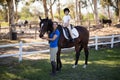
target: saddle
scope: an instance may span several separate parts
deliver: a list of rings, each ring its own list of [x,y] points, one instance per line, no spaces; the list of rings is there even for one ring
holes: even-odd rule
[[[79,37],[79,34],[76,28],[74,28],[71,24],[70,26],[72,33],[72,38],[74,39]],[[63,33],[65,38],[68,39],[71,37],[69,30],[67,27],[63,27],[62,30],[63,28]]]

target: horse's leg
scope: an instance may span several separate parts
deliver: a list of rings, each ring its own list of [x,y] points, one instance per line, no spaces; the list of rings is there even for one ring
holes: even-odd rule
[[[75,46],[76,53],[75,57],[76,57],[75,63],[72,67],[74,68],[77,67],[78,62],[81,50],[82,50],[83,46],[82,45],[80,46]]]
[[[85,66],[84,64],[83,68],[87,68],[86,67],[88,63],[88,57],[89,53],[87,43],[84,47],[85,57]]]
[[[61,70],[62,66],[62,64],[60,58],[61,48],[58,48],[57,57],[57,66],[56,70],[59,71]]]

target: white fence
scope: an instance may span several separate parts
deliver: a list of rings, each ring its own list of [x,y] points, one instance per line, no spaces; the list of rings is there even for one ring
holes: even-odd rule
[[[13,56],[18,56],[19,58],[18,57],[19,61],[19,62],[23,60],[22,59],[23,55],[30,54],[41,53],[45,53],[49,52],[49,49],[45,50],[35,51],[27,52],[23,52],[23,46],[26,46],[38,44],[45,45],[43,44],[48,44],[48,42],[41,42],[37,43],[39,42],[33,43],[24,43],[21,41],[20,43],[16,44],[1,45],[0,44],[0,48],[11,47],[19,46],[19,52],[15,54],[6,54],[0,55],[0,58],[8,57]],[[114,35],[110,36],[106,36],[98,37],[100,36],[92,37],[88,40],[92,40],[92,43],[89,43],[88,46],[95,46],[95,49],[98,50],[98,46],[101,45],[103,45],[110,44],[112,49],[114,47],[114,43],[119,43],[120,41],[120,35]],[[103,39],[104,40],[105,39],[109,39],[109,43],[108,41],[106,42],[102,42],[98,40]],[[64,48],[66,49],[61,49],[64,50],[68,50],[68,48]],[[117,40],[114,39],[117,38]],[[73,46],[72,48],[74,48]],[[70,47],[69,49],[71,49]]]

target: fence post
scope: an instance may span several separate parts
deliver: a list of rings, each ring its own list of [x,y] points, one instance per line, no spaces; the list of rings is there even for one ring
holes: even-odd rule
[[[111,42],[111,48],[113,48],[114,44],[114,35],[112,35]]]
[[[95,49],[98,50],[98,36],[95,36]]]
[[[19,47],[19,62],[23,61],[22,60],[22,48],[23,44],[21,40],[20,42]]]

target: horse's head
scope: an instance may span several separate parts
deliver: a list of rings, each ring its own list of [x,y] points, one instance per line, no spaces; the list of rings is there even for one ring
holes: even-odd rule
[[[44,19],[41,19],[41,17],[39,17],[40,21],[39,27],[40,25],[40,31],[38,32],[40,32],[39,36],[40,38],[43,37],[46,32],[47,32],[47,33],[52,31],[53,29],[52,24],[53,26],[53,23],[51,19],[48,19],[48,17]]]

